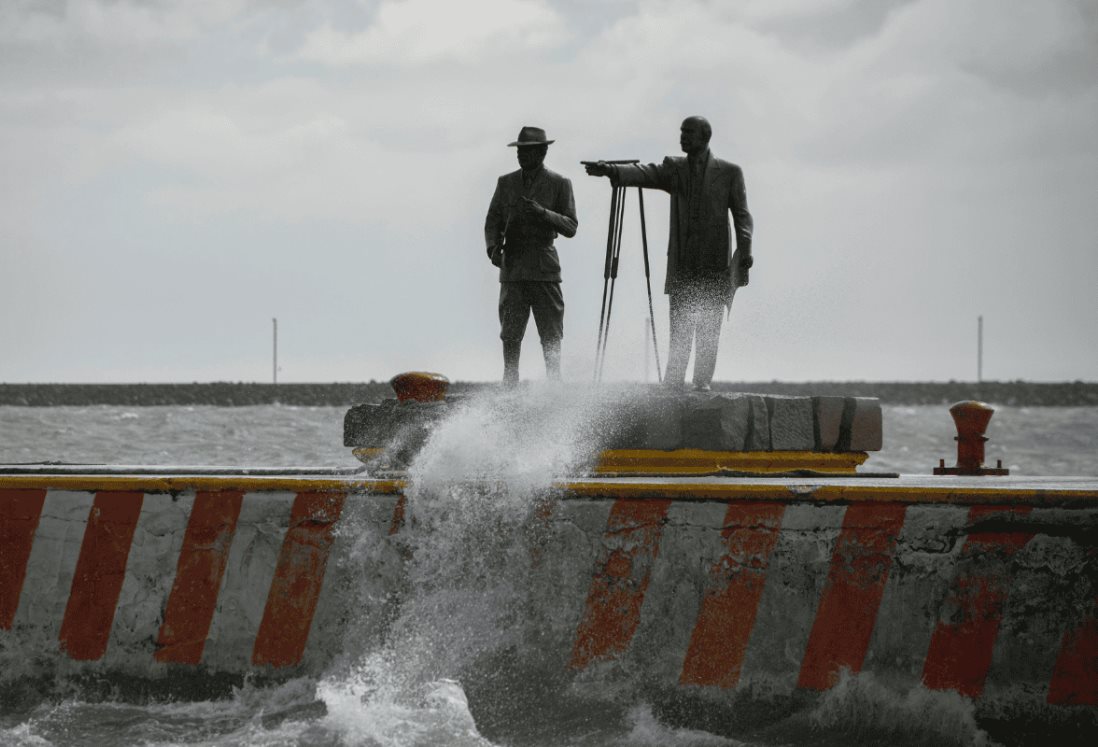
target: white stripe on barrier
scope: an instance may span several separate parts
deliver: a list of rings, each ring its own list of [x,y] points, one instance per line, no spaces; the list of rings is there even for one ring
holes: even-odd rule
[[[58,635],[71,590],[73,577],[94,495],[89,492],[49,491],[46,495],[32,545],[13,628],[8,635],[13,636],[15,644],[26,658],[59,651]]]
[[[659,672],[661,678],[673,683],[678,679],[697,618],[709,571],[724,549],[720,531],[728,505],[720,503],[692,504],[674,501],[670,506],[657,557],[653,564],[649,585],[641,610],[641,618],[632,646],[625,655],[639,668]]]
[[[938,619],[938,610],[952,583],[955,564],[965,537],[963,530],[969,516],[967,507],[940,505],[912,505],[907,507],[903,527],[898,538],[893,568],[885,588],[863,667],[864,671],[880,672],[882,678],[902,681],[905,687],[920,682],[930,640]]]
[[[741,681],[745,686],[757,681],[777,692],[792,692],[795,688],[822,591],[825,584],[832,552],[841,528],[845,508],[841,506],[790,505],[785,509],[778,541],[771,556],[757,615],[745,654]]]
[[[1078,618],[1074,611],[1091,603],[1095,591],[1071,580],[1067,569],[1084,567],[1086,549],[1070,537],[1036,534],[1011,560],[1009,574],[1009,591],[994,648],[984,693],[992,698],[1018,693],[1018,683],[1040,683],[1040,700],[1047,698],[1047,688],[1067,628],[1075,625]],[[1028,518],[1036,524],[1048,521],[1063,527],[1069,525],[1063,509],[1033,509]],[[1049,568],[1056,568],[1060,573],[1050,575]]]
[[[114,618],[109,645],[103,664],[113,670],[139,674],[148,672],[158,665],[154,659],[157,638],[168,596],[174,582],[187,524],[195,498],[194,492],[178,496],[146,495],[134,534],[127,563],[126,572]]]
[[[266,607],[267,599],[288,525],[290,513],[296,494],[291,492],[244,494],[240,515],[225,569],[221,588],[202,661],[216,661],[218,668],[227,671],[247,671],[252,668],[251,657],[257,633]]]

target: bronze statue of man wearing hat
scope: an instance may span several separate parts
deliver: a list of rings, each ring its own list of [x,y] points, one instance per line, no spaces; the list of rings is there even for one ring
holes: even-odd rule
[[[542,345],[548,379],[560,379],[560,356],[564,311],[559,258],[553,243],[558,234],[571,238],[578,228],[571,181],[543,166],[548,147],[551,142],[542,128],[526,126],[509,146],[516,148],[520,169],[499,177],[485,220],[485,237],[489,259],[500,269],[499,313],[504,360],[504,383],[513,384],[518,382],[521,343],[532,311]]]
[[[693,380],[695,389],[708,390],[714,374],[722,319],[738,287],[748,285],[748,272],[753,263],[752,250],[753,220],[747,206],[743,172],[739,166],[715,157],[708,148],[713,129],[704,117],[692,116],[683,121],[680,130],[680,146],[686,157],[666,157],[661,164],[636,165],[596,162],[585,165],[588,175],[607,176],[617,185],[660,189],[670,194],[670,225],[665,290],[670,302],[670,343],[665,384],[683,386],[692,344],[696,347]],[[730,240],[734,225],[735,241]]]

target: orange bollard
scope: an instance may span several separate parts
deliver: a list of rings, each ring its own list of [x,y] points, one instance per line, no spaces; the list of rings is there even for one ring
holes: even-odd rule
[[[440,374],[427,372],[406,372],[393,377],[390,382],[400,402],[414,401],[419,402],[435,402],[444,401],[450,383],[448,378]]]
[[[997,467],[985,467],[983,463],[985,454],[984,444],[988,439],[984,434],[995,409],[985,403],[971,400],[955,403],[950,409],[958,434],[955,438],[957,442],[957,464],[952,467],[945,467],[944,459],[940,460],[939,466],[933,469],[933,475],[1009,475],[1009,469],[1003,468],[1001,460],[997,461]]]

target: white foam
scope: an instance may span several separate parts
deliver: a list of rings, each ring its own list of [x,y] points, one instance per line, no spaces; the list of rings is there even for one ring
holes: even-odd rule
[[[53,743],[46,739],[33,733],[31,724],[27,723],[23,723],[9,729],[0,729],[0,743],[9,747],[52,747]]]
[[[509,392],[488,392],[464,403],[435,428],[411,467],[405,527],[395,538],[407,550],[406,573],[408,589],[381,649],[369,652],[350,668],[328,675],[317,688],[329,711],[323,723],[350,742],[394,746],[428,744],[488,745],[473,721],[460,680],[478,660],[518,644],[522,628],[522,607],[530,558],[521,539],[524,523],[557,477],[570,471],[577,459],[586,458],[589,427],[594,411],[577,390],[548,386]]]
[[[647,704],[641,703],[631,708],[626,715],[629,732],[614,742],[619,745],[633,747],[736,747],[744,743],[702,731],[682,728],[673,728],[662,723],[653,715],[651,707]]]
[[[458,747],[490,747],[491,743],[478,734],[464,691],[456,681],[445,679],[424,683],[413,692],[405,690],[406,682],[393,682],[394,669],[383,658],[368,656],[361,666],[348,676],[322,681],[318,687],[318,695],[327,707],[327,714],[320,723],[324,728],[338,735],[345,743],[375,745],[382,747],[409,747],[413,745],[454,745]]]
[[[988,735],[976,725],[974,702],[954,692],[930,690],[920,685],[900,691],[890,689],[868,672],[853,674],[844,670],[835,686],[823,693],[809,717],[810,724],[821,730],[868,735],[879,738],[889,735],[904,736],[904,743],[923,743],[941,745],[964,745],[972,747],[983,747],[989,743]]]

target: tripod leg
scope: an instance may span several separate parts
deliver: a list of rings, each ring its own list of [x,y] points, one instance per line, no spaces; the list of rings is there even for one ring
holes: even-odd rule
[[[609,300],[606,309],[606,322],[602,345],[601,355],[597,363],[600,381],[607,350],[610,324],[615,288],[620,256],[622,228],[624,213],[624,207],[626,192],[626,188],[620,188],[618,201],[616,207],[616,231],[614,237],[611,267]]]
[[[595,347],[595,376],[594,380],[598,382],[598,359],[602,355],[603,349],[603,325],[606,320],[606,293],[610,280],[609,278],[603,278],[603,307],[602,311],[598,316],[598,338]]]
[[[598,338],[595,347],[595,364],[594,381],[602,379],[602,372],[598,363],[602,355],[603,347],[605,343],[603,333],[606,320],[606,292],[609,285],[610,269],[614,260],[614,236],[617,231],[616,227],[618,196],[619,188],[613,187],[610,191],[610,212],[609,225],[606,232],[606,259],[603,269],[603,299],[602,308],[598,316]]]
[[[611,279],[616,280],[618,273],[619,262],[621,251],[621,243],[624,220],[624,213],[625,201],[627,194],[627,189],[622,186],[619,190],[620,194],[619,198],[616,223],[617,230],[614,243],[614,250],[613,259],[611,267]]]

